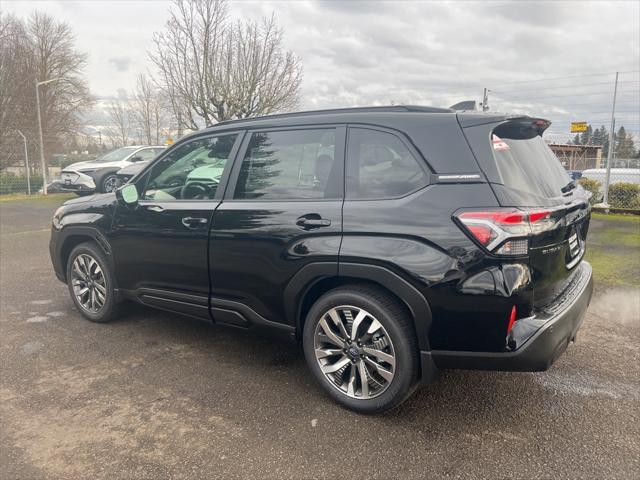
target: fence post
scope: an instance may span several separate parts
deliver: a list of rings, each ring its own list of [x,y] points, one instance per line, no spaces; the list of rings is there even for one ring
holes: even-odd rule
[[[22,137],[23,141],[25,160],[26,173],[27,183],[27,195],[31,195],[30,171],[29,164],[28,153],[27,140],[25,135],[18,129],[16,129],[17,133]]]

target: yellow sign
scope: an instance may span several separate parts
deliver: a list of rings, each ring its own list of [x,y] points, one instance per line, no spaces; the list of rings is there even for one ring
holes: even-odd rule
[[[583,132],[587,131],[588,123],[586,122],[571,122],[571,133]]]
[[[169,146],[173,144],[174,143],[173,138],[168,138],[166,141],[166,145]]]

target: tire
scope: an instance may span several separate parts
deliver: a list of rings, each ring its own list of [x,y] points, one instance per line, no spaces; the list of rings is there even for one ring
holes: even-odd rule
[[[364,285],[352,285],[331,290],[317,300],[308,313],[303,331],[303,349],[307,363],[314,377],[329,396],[346,408],[362,413],[371,414],[384,412],[400,405],[415,390],[419,369],[418,347],[410,316],[405,307],[395,298],[382,289]],[[341,340],[346,334],[350,342],[352,337],[361,340],[361,345],[354,342],[339,347],[336,340]],[[336,314],[344,327],[344,331],[332,320]],[[325,334],[326,325],[332,330],[333,336]],[[338,366],[342,367],[336,372],[326,372],[334,369]],[[365,391],[362,373],[367,379]],[[358,320],[360,311],[364,320]],[[369,355],[374,350],[378,355]],[[387,357],[379,356],[385,352]],[[366,368],[363,373],[361,364]],[[357,328],[354,334],[352,326]]]
[[[110,193],[116,190],[118,181],[116,173],[110,173],[106,174],[102,177],[101,177],[97,183],[97,191],[100,193]]]
[[[94,243],[88,242],[76,246],[71,252],[67,262],[66,273],[67,283],[72,300],[79,311],[88,320],[99,323],[104,323],[112,320],[116,317],[118,306],[116,297],[114,276],[109,264],[101,248]],[[87,271],[91,272],[90,286],[87,282]],[[77,297],[83,288],[89,288],[87,292]],[[78,265],[74,268],[75,261],[78,260]]]

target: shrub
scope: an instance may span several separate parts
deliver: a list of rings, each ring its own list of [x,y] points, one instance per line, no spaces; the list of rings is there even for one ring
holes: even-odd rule
[[[27,193],[28,190],[27,185],[27,176],[19,176],[3,173],[5,174],[0,174],[0,195],[19,193]],[[37,175],[33,175],[30,179],[32,193],[37,193],[42,187],[43,182],[41,176]]]
[[[598,181],[583,177],[578,180],[578,182],[584,189],[588,191],[592,194],[589,201],[592,205],[598,203],[601,199],[602,194],[600,193],[601,183]]]
[[[617,208],[640,209],[640,185],[632,183],[621,182],[610,185],[608,199],[610,205]]]

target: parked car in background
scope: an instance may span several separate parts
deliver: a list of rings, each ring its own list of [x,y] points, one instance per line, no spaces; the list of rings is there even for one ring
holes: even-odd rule
[[[74,163],[64,168],[61,173],[60,181],[65,191],[72,191],[80,195],[85,195],[93,193],[106,193],[114,191],[117,186],[117,172],[123,168],[141,162],[147,163],[155,158],[167,148],[163,146],[129,146],[117,149],[91,161]]]
[[[610,185],[623,182],[625,183],[640,184],[640,168],[611,168],[610,173]],[[599,168],[597,169],[589,169],[582,171],[582,178],[598,181],[603,187],[606,180],[606,168]]]
[[[383,412],[404,402],[419,382],[430,383],[445,368],[527,371],[546,371],[574,339],[593,293],[592,269],[583,259],[591,211],[584,190],[576,186],[541,136],[551,123],[537,118],[424,107],[394,106],[307,112],[224,122],[180,140],[115,193],[68,201],[54,213],[50,252],[56,276],[66,283],[75,306],[89,320],[102,323],[114,319],[121,298],[241,329],[267,329],[301,341],[309,370],[328,395],[348,408],[365,413]]]
[[[117,187],[118,187],[127,183],[138,173],[143,170],[146,165],[151,161],[141,161],[125,167],[117,171],[116,175],[117,179]]]

